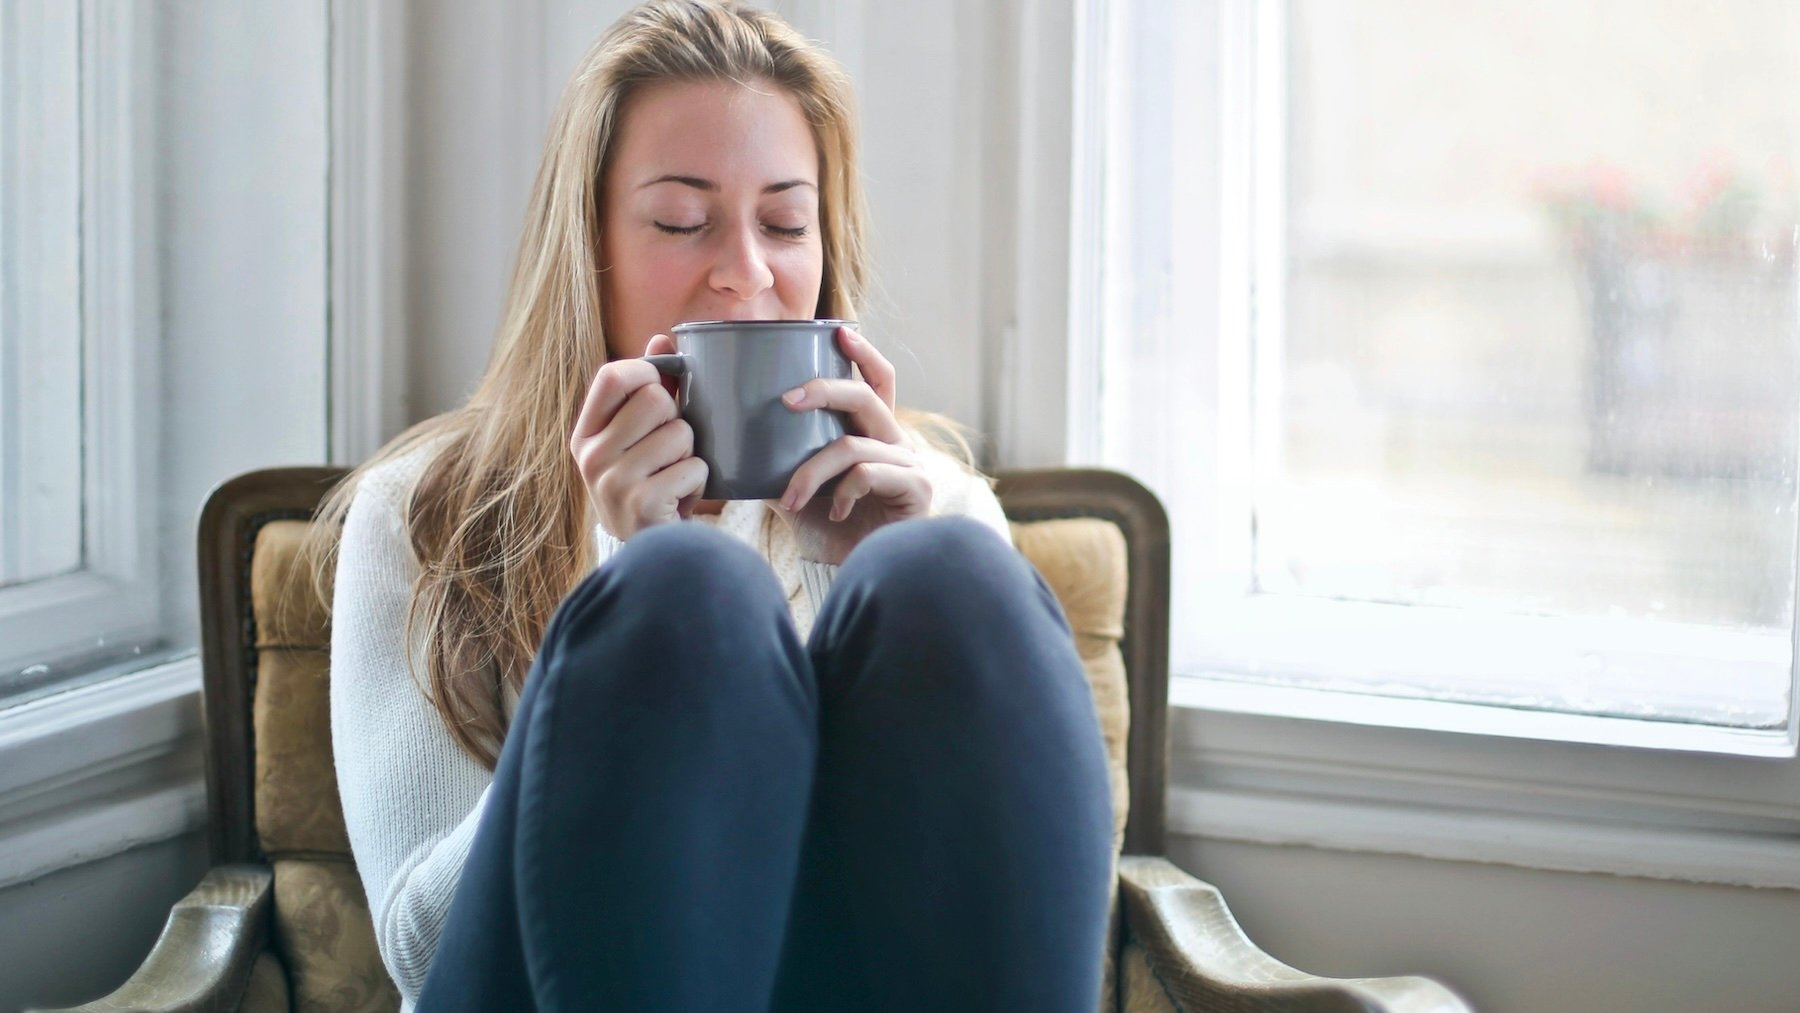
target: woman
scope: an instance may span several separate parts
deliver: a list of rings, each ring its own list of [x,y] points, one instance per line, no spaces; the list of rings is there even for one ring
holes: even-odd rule
[[[1110,887],[1111,823],[1103,748],[1085,681],[1056,601],[1007,542],[1005,521],[986,482],[897,419],[893,368],[862,334],[837,335],[860,379],[812,381],[789,397],[790,411],[844,411],[851,434],[808,460],[779,503],[700,501],[706,469],[645,353],[672,350],[668,328],[687,319],[852,318],[867,275],[849,86],[837,65],[770,13],[717,0],[654,0],[625,15],[588,53],[564,90],[535,183],[501,332],[487,374],[467,405],[406,432],[335,492],[323,515],[344,521],[336,545],[331,726],[343,809],[384,962],[410,1009],[1094,1009]]]

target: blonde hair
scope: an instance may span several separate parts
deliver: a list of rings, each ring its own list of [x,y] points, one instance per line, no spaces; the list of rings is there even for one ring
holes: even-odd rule
[[[857,135],[851,86],[839,63],[772,13],[729,0],[649,0],[622,16],[587,52],[562,91],[532,188],[500,329],[484,377],[466,405],[411,427],[352,472],[321,505],[308,547],[321,593],[328,602],[338,533],[360,480],[372,467],[430,445],[432,457],[404,507],[412,548],[421,565],[407,617],[406,643],[421,631],[428,695],[461,748],[492,770],[505,736],[504,687],[520,691],[545,628],[559,603],[594,565],[589,499],[566,443],[588,385],[608,356],[600,280],[601,183],[626,98],[642,86],[671,81],[769,82],[794,95],[811,127],[820,163],[820,222],[823,270],[816,317],[853,319],[868,281],[863,194],[857,172]]]

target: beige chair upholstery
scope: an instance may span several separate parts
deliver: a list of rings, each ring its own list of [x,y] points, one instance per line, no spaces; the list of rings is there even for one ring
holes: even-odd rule
[[[347,842],[331,754],[329,711],[329,622],[322,602],[298,560],[311,509],[340,472],[328,469],[284,469],[247,475],[216,491],[203,524],[210,834],[216,867],[175,913],[151,957],[126,987],[85,1009],[207,1009],[269,1011],[384,1011],[397,1009],[399,998],[379,959],[368,908]],[[1335,984],[1293,971],[1254,950],[1219,904],[1196,915],[1225,943],[1224,951],[1195,952],[1187,909],[1206,900],[1207,887],[1161,860],[1163,741],[1167,596],[1166,531],[1144,530],[1149,494],[1121,476],[1092,472],[1048,472],[1013,476],[1000,483],[1017,546],[1045,577],[1065,609],[1086,669],[1107,747],[1114,800],[1115,850],[1138,852],[1120,863],[1124,918],[1116,907],[1101,1009],[1383,1009],[1386,995],[1407,998],[1397,1009],[1462,1009],[1451,994],[1424,979],[1381,979],[1350,1002],[1374,996],[1369,1005],[1345,1005],[1349,991],[1320,1006],[1303,997]],[[1303,980],[1300,1004],[1266,986],[1283,972]],[[1233,984],[1234,967],[1207,967],[1235,943],[1249,952],[1229,954],[1253,976]],[[1162,554],[1158,579],[1132,581],[1131,569]],[[1084,480],[1101,492],[1082,500]]]

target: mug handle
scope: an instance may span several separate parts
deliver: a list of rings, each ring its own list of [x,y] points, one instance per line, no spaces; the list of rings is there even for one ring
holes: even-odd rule
[[[642,356],[642,361],[654,366],[663,376],[679,377],[689,372],[691,368],[688,361],[689,357],[681,353],[662,354]]]

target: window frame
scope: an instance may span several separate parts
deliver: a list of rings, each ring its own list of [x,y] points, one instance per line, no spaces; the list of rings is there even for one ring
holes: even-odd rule
[[[1178,674],[1172,677],[1171,828],[1177,833],[1237,842],[1308,846],[1740,885],[1800,888],[1800,763],[1793,756],[1797,693],[1790,693],[1789,722],[1778,743],[1683,742],[1673,735],[1597,734],[1596,718],[1570,720],[1581,729],[1508,728],[1482,718],[1496,709],[1431,703],[1357,705],[1351,694],[1251,686]],[[1196,269],[1168,294],[1186,320],[1207,323],[1172,334],[1140,335],[1162,375],[1179,374],[1189,390],[1158,389],[1158,375],[1120,371],[1117,348],[1105,344],[1103,297],[1092,280],[1069,287],[1068,375],[1081,377],[1081,363],[1113,368],[1111,381],[1069,385],[1067,460],[1150,472],[1177,440],[1130,440],[1133,405],[1157,404],[1161,430],[1191,434],[1181,448],[1201,461],[1181,482],[1156,483],[1173,521],[1177,567],[1201,552],[1216,554],[1247,514],[1250,483],[1248,444],[1251,345],[1216,344],[1216,334],[1248,334],[1252,321],[1250,260],[1229,252],[1274,211],[1251,202],[1251,172],[1279,141],[1279,131],[1256,131],[1250,96],[1265,104],[1279,100],[1251,87],[1256,77],[1279,73],[1251,33],[1279,28],[1280,4],[1251,0],[1214,0],[1181,8],[1162,29],[1182,36],[1187,47],[1217,44],[1216,59],[1185,60],[1173,70],[1182,86],[1208,88],[1189,138],[1175,140],[1173,157],[1192,185],[1171,195],[1175,260]],[[1074,237],[1101,235],[1090,188],[1104,179],[1106,128],[1120,110],[1082,88],[1109,75],[1071,71],[1075,126],[1064,154],[1077,171],[1068,204]],[[1113,52],[1131,0],[1080,0],[1069,14],[1086,59]],[[1073,279],[1095,279],[1093,242],[1069,247]]]
[[[80,59],[81,248],[83,561],[80,570],[0,590],[0,694],[17,698],[48,688],[82,670],[142,653],[159,638],[158,565],[153,523],[143,505],[156,502],[157,394],[160,376],[155,343],[158,314],[156,264],[152,223],[154,186],[147,122],[155,93],[146,87],[148,62],[139,47],[141,31],[129,6],[82,0],[76,56]]]

